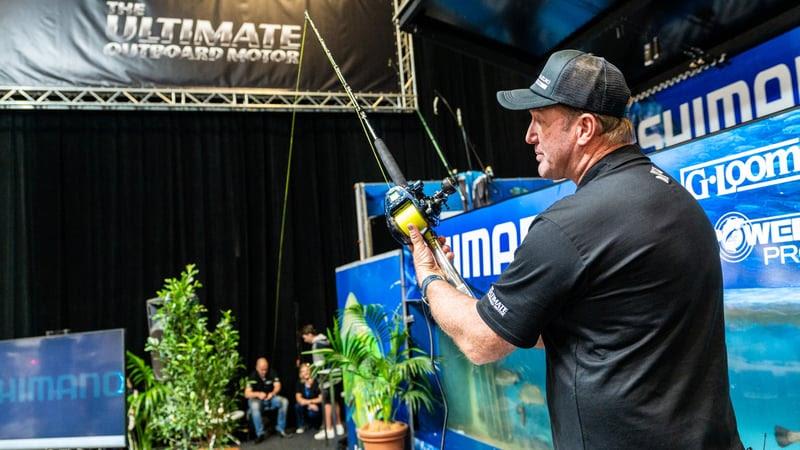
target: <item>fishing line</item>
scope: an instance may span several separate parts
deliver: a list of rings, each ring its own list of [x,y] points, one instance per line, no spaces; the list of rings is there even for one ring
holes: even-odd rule
[[[366,120],[366,114],[360,106],[358,102],[335,61],[332,55],[307,11],[304,14],[307,23],[309,23],[334,71],[345,90],[350,100],[357,112],[358,118],[371,149],[374,157],[386,184],[390,185],[382,164],[372,140],[377,137],[374,131]]]
[[[288,199],[294,142],[297,108],[293,108],[290,131],[289,147],[286,172],[281,220],[277,269],[275,295],[275,299],[272,356],[274,358],[277,342],[278,317],[282,268],[283,252],[285,233],[286,214],[288,207]],[[306,38],[306,22],[304,21],[300,50],[294,102],[297,103],[299,96],[299,85],[303,59],[304,49]]]

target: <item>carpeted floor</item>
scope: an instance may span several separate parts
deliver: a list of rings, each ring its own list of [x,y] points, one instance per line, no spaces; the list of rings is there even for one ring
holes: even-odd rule
[[[302,450],[325,450],[342,449],[346,448],[346,436],[338,436],[332,440],[328,440],[327,445],[325,440],[316,440],[312,437],[316,431],[312,430],[301,434],[291,434],[289,438],[283,438],[276,434],[272,434],[266,440],[256,445],[254,441],[242,442],[241,449],[245,450],[277,450],[281,449]],[[340,439],[343,440],[341,446],[338,443]]]

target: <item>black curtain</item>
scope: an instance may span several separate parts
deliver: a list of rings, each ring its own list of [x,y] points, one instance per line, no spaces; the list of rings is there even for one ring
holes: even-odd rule
[[[353,184],[360,181],[383,181],[354,113],[301,113],[297,117],[278,317],[274,314],[279,235],[292,114],[271,112],[35,111],[5,110],[0,115],[0,339],[42,335],[47,330],[68,328],[75,332],[118,327],[127,329],[127,348],[142,355],[147,332],[144,300],[154,297],[166,277],[177,276],[187,263],[197,263],[204,286],[199,295],[216,324],[220,310],[232,309],[241,335],[240,352],[248,368],[257,356],[267,355],[286,378],[293,377],[297,326],[313,322],[320,330],[330,325],[336,307],[334,268],[358,259]],[[432,114],[433,89],[440,91],[454,107],[462,107],[465,125],[483,160],[501,177],[534,176],[536,164],[523,140],[528,114],[503,111],[495,104],[495,90],[526,86],[532,78],[462,55],[429,42],[417,41],[415,51],[420,106],[453,165],[462,170],[467,166],[461,136],[452,117]],[[371,114],[370,121],[386,142],[408,179],[440,179],[445,173],[415,114]]]

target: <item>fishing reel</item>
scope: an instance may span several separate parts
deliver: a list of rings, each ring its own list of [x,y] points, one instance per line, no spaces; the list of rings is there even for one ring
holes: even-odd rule
[[[423,181],[417,181],[411,182],[405,185],[395,185],[386,193],[384,203],[387,226],[393,238],[402,244],[407,245],[411,244],[408,227],[409,223],[415,225],[423,235],[427,235],[429,230],[439,224],[442,206],[446,204],[448,196],[456,192],[456,185],[454,180],[448,177],[443,180],[440,189],[430,196],[426,196],[423,191]]]

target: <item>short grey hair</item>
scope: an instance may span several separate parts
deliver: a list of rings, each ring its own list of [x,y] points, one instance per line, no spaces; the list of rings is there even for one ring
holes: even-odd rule
[[[599,114],[565,105],[559,104],[559,106],[568,118],[567,125],[571,125],[574,120],[580,115],[585,113],[590,114],[595,117],[600,125],[600,135],[602,136],[612,144],[617,144],[626,145],[635,143],[636,141],[633,124],[628,118]]]

